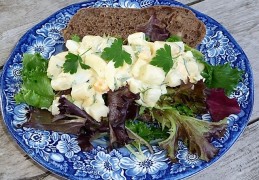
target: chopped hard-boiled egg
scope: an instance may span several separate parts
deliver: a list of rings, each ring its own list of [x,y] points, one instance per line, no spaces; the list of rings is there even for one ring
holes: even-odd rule
[[[99,103],[95,103],[90,106],[85,106],[84,109],[87,113],[95,119],[95,120],[100,122],[101,121],[101,117],[107,117],[109,110],[109,108],[103,104]]]
[[[63,52],[56,55],[52,56],[51,57],[48,64],[47,73],[48,77],[52,78],[52,79],[57,77],[62,71],[62,67],[65,61],[65,57],[68,53],[67,51],[65,52]]]
[[[165,73],[161,68],[148,64],[144,64],[140,69],[140,74],[138,79],[148,84],[153,85],[161,85],[163,82],[165,78]]]
[[[84,62],[85,64],[89,66],[97,73],[99,77],[104,78],[105,72],[106,71],[104,71],[107,65],[107,63],[99,56],[95,54],[90,54],[86,56],[85,55]]]
[[[116,39],[112,37],[104,37],[88,35],[86,36],[84,36],[82,40],[82,44],[81,46],[85,49],[91,49],[93,52],[98,53],[102,52],[105,47],[109,47],[113,42]]]
[[[115,68],[113,59],[108,62],[101,57],[102,53],[106,47],[111,47],[115,39],[112,37],[105,37],[86,35],[81,42],[77,42],[70,40],[66,41],[67,52],[63,52],[51,57],[47,71],[48,75],[51,79],[51,85],[54,90],[58,91],[71,89],[71,101],[80,108],[83,109],[96,120],[100,121],[102,117],[107,117],[109,110],[104,101],[103,95],[109,91],[114,91],[123,86],[128,84],[131,92],[140,94],[140,99],[135,102],[141,105],[148,107],[154,107],[162,95],[167,93],[166,86],[173,87],[179,86],[182,82],[186,83],[188,79],[194,83],[202,79],[201,73],[204,68],[203,64],[196,61],[191,51],[184,52],[184,42],[161,42],[163,41],[150,42],[146,41],[145,34],[140,32],[128,36],[128,45],[121,45],[122,50],[130,55],[131,61],[129,64],[123,61],[123,65]],[[172,61],[172,67],[167,73],[160,67],[149,64],[156,55],[158,49],[165,48],[165,44],[170,46]],[[68,52],[72,53],[81,57],[83,62],[78,61],[78,66],[75,74],[64,73],[63,68]],[[59,113],[58,106],[58,102],[59,98],[55,98],[50,109],[54,115]],[[86,64],[89,68],[83,68],[80,63]],[[121,56],[120,51],[117,56]]]
[[[140,74],[141,67],[147,64],[147,62],[141,59],[138,59],[132,66],[131,73],[133,77],[137,78],[141,75]]]
[[[78,84],[73,86],[72,88],[71,95],[74,100],[84,100],[90,98],[92,98],[94,96],[95,92],[93,89],[91,84],[89,83],[81,83],[83,84]]]
[[[171,48],[171,52],[173,56],[174,58],[174,56],[178,56],[179,54],[184,52],[184,43],[182,42],[168,42],[158,41],[153,42],[155,43],[151,43],[152,51],[155,56],[155,53],[158,49],[163,48],[165,44],[169,45]]]
[[[72,85],[74,79],[74,75],[67,73],[61,72],[57,77],[51,80],[51,84],[52,88],[56,91],[60,91],[69,89],[73,86]]]
[[[131,45],[141,45],[145,43],[146,42],[145,38],[145,34],[142,32],[138,32],[133,34],[132,34],[128,36],[128,44]]]
[[[58,107],[60,103],[59,102],[60,97],[56,97],[53,101],[51,106],[50,109],[51,113],[52,111],[52,115],[58,115],[60,112]]]
[[[80,46],[80,43],[77,42],[72,40],[67,40],[66,42],[66,46],[69,51],[70,52],[76,54],[78,53],[78,50]]]
[[[97,80],[94,84],[93,87],[96,92],[102,93],[106,93],[109,89],[107,82],[104,80],[106,79],[100,78],[98,79]]]
[[[201,75],[201,73],[204,67],[204,65],[196,61],[190,51],[187,52],[175,59],[175,62],[173,67],[168,73],[166,76],[165,81],[166,82],[168,86],[173,87],[179,86],[182,82],[187,83],[188,79],[189,79],[191,83],[195,83],[203,78]]]
[[[147,90],[143,93],[143,99],[142,101],[149,107],[154,107],[162,94],[163,90],[162,92],[161,88],[151,88]]]

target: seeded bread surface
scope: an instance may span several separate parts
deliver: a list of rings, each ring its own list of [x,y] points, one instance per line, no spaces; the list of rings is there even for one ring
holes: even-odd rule
[[[177,35],[182,37],[183,41],[187,44],[192,47],[196,47],[201,42],[204,37],[206,33],[206,28],[204,24],[197,18],[193,12],[187,9],[178,7],[162,6],[155,6],[151,7],[139,9],[129,8],[84,8],[79,10],[72,18],[67,26],[63,31],[63,35],[65,40],[71,39],[71,36],[75,34],[82,38],[86,35],[100,35],[98,36],[107,35],[125,39],[131,34],[137,32],[137,27],[147,24],[149,20],[152,15],[156,14],[156,16],[161,22],[160,26],[166,28],[170,33],[170,35]]]

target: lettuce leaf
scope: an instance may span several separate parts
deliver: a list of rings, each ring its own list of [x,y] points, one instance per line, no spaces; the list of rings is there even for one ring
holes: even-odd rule
[[[15,99],[16,103],[26,103],[29,105],[36,107],[43,108],[47,108],[51,105],[54,98],[54,94],[53,90],[51,86],[50,80],[47,76],[47,68],[48,64],[47,60],[43,58],[39,53],[33,55],[31,54],[24,54],[22,59],[23,63],[22,62],[23,67],[22,72],[22,79],[23,83],[22,83],[20,91],[15,95]]]
[[[172,108],[167,108],[163,110],[161,109],[153,109],[153,113],[158,122],[159,122],[165,127],[169,128],[169,137],[165,140],[159,143],[162,148],[168,151],[168,155],[172,160],[176,159],[175,154],[178,148],[178,140],[182,140],[187,146],[191,153],[195,153],[199,155],[200,159],[208,161],[214,157],[218,153],[218,149],[211,144],[209,140],[212,138],[218,138],[223,136],[225,131],[227,127],[227,118],[219,122],[213,122],[203,121],[196,118],[182,115],[180,115],[178,111]]]
[[[211,116],[213,121],[219,121],[224,118],[229,116],[231,114],[237,114],[241,112],[241,109],[236,99],[231,99],[226,96],[223,89],[211,89],[206,100],[206,103]]]
[[[126,127],[135,133],[146,141],[150,143],[151,141],[160,139],[161,140],[166,139],[168,136],[167,129],[165,129],[162,131],[160,127],[156,126],[153,124],[147,123],[140,121],[126,121]]]
[[[222,65],[213,66],[206,63],[204,71],[203,70],[202,75],[205,79],[205,83],[208,88],[223,88],[228,96],[229,95],[234,91],[234,90],[237,85],[241,79],[242,77],[243,71],[241,71],[235,68],[232,68],[229,63]]]
[[[141,25],[137,26],[137,31],[144,32],[147,38],[148,37],[149,37],[150,41],[154,42],[155,41],[162,41],[166,40],[169,36],[170,34],[168,30],[166,28],[165,24],[159,20],[156,16],[156,14],[153,14],[150,18],[148,22],[144,25]]]
[[[35,108],[31,108],[28,122],[24,123],[21,127],[27,127],[39,129],[44,130],[49,130],[78,135],[77,139],[78,143],[82,150],[87,150],[85,151],[91,150],[93,146],[92,147],[91,140],[98,134],[103,133],[107,133],[109,130],[108,122],[104,121],[98,122],[93,119],[89,114],[72,103],[63,96],[59,100],[60,105],[58,106],[61,114],[54,116],[48,111],[43,109]]]
[[[206,103],[205,104],[206,99],[205,88],[206,88],[204,82],[201,80],[195,84],[188,81],[187,84],[183,83],[179,86],[174,88],[167,88],[167,94],[161,96],[160,100],[158,103],[159,105],[164,107],[166,106],[170,107],[174,107],[184,114],[189,115],[206,113],[207,112]]]
[[[29,116],[30,116],[28,121],[23,124],[22,127],[26,127],[38,129],[43,130],[50,130],[60,132],[73,134],[77,135],[79,131],[79,130],[85,123],[85,119],[77,117],[75,117],[72,119],[66,119],[66,118],[54,121],[54,116],[48,111],[44,109],[34,108],[32,108],[31,107]]]
[[[127,118],[127,114],[130,106],[136,102],[134,101],[140,99],[139,94],[135,94],[131,92],[130,93],[129,86],[127,85],[123,87],[122,87],[115,91],[108,91],[108,102],[109,112],[108,117],[110,132],[110,147],[112,148],[116,148],[121,147],[132,142],[132,139],[130,139],[125,128],[125,122]]]

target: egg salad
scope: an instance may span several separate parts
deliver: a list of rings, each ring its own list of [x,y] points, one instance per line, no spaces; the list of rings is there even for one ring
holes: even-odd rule
[[[102,58],[101,55],[105,48],[110,47],[117,38],[111,37],[104,37],[88,35],[82,38],[82,42],[77,42],[73,40],[67,40],[66,45],[68,51],[62,52],[51,57],[48,64],[47,75],[51,80],[51,87],[56,91],[61,91],[71,89],[71,94],[66,96],[77,106],[85,111],[97,121],[101,121],[101,117],[107,117],[109,110],[102,96],[109,91],[114,91],[128,84],[131,92],[136,94],[140,93],[140,99],[136,101],[139,105],[146,107],[154,107],[162,95],[167,93],[166,86],[173,87],[179,86],[182,82],[187,83],[187,81],[195,83],[202,79],[201,73],[204,69],[204,65],[195,59],[191,51],[186,51],[183,42],[165,42],[161,41],[149,42],[146,39],[145,34],[141,32],[137,32],[128,36],[126,45],[122,45],[122,49],[130,55],[131,63],[124,62],[122,66],[116,67],[114,61],[108,61]],[[160,67],[152,65],[151,61],[156,55],[158,50],[164,47],[165,45],[169,45],[172,58],[171,60],[173,64],[167,73]],[[64,64],[68,53],[80,55],[84,64],[90,68],[85,69],[78,65],[75,73],[64,72]],[[53,115],[60,114],[58,104],[59,96],[53,100],[52,106],[49,109]]]

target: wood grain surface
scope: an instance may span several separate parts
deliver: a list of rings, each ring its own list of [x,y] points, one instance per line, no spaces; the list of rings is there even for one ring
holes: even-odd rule
[[[237,142],[231,148],[220,160],[201,172],[187,179],[190,180],[255,180],[259,179],[259,136],[259,98],[257,92],[259,88],[259,65],[258,61],[259,43],[259,0],[234,0],[230,1],[222,0],[182,0],[181,3],[187,3],[197,10],[206,14],[220,22],[233,36],[246,53],[253,69],[255,89],[255,100],[253,113],[248,126]],[[4,64],[13,48],[21,36],[30,28],[56,11],[72,3],[81,2],[76,0],[46,0],[42,1],[34,0],[0,0],[0,67]],[[18,180],[36,180],[40,179],[49,180],[61,180],[61,178],[41,167],[28,157],[18,146],[7,131],[2,119],[0,122],[0,180]]]

